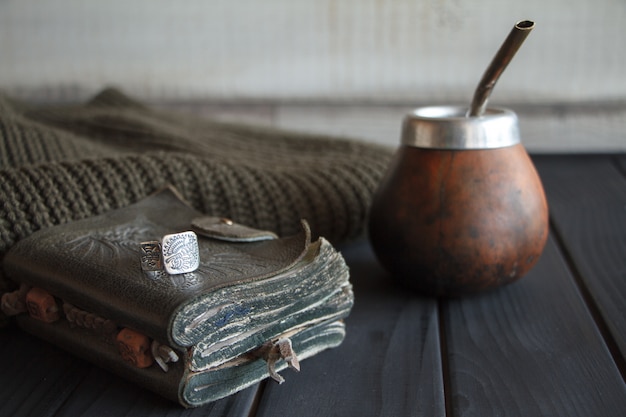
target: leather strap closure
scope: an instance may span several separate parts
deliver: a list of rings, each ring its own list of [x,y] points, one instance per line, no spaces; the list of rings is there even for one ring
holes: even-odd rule
[[[210,216],[205,216],[192,219],[191,227],[199,235],[214,239],[232,242],[253,242],[266,240],[277,239],[277,235],[271,231],[261,230],[250,227],[234,222],[230,219]]]
[[[291,340],[287,337],[282,337],[274,342],[268,342],[261,346],[256,353],[257,355],[261,357],[267,362],[268,372],[271,378],[280,384],[281,384],[286,380],[276,371],[275,366],[278,361],[282,359],[287,363],[288,367],[297,372],[300,372],[300,365],[296,354],[293,348]]]

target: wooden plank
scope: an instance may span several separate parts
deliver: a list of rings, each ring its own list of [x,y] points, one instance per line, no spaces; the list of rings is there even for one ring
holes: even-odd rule
[[[16,417],[23,416],[52,416],[82,381],[87,373],[87,368],[84,363],[74,358],[70,355],[15,328],[0,329],[0,356],[4,359],[0,375],[0,415]]]
[[[323,102],[319,101],[284,101],[276,100],[258,101],[201,99],[149,103],[155,107],[166,110],[173,110],[222,121],[265,126],[324,135],[355,138],[363,141],[396,147],[400,145],[402,118],[414,108],[433,104],[412,100],[408,102],[376,100],[368,102],[358,101]],[[498,107],[507,107],[518,113],[524,146],[532,152],[583,152],[587,151],[600,152],[626,151],[626,141],[621,136],[626,129],[626,103],[609,101],[588,103],[501,103]],[[546,138],[559,138],[559,140],[546,140]]]
[[[526,103],[499,103],[498,107],[507,107],[516,112],[519,118],[524,146],[534,152],[581,152],[590,151],[597,152],[626,151],[626,141],[621,137],[626,128],[626,104],[611,101],[600,103],[552,103],[548,104]],[[403,117],[415,107],[434,104],[430,102],[417,102],[413,100],[403,103],[399,102],[389,103],[374,101],[367,103],[353,101],[344,103],[300,102],[277,103],[275,123],[278,128],[302,130],[324,134],[353,137],[372,142],[392,146],[399,146]]]
[[[622,416],[626,406],[626,386],[559,252],[554,240],[550,238],[542,258],[529,274],[514,284],[480,296],[448,301],[443,304],[443,315],[450,373],[450,391],[448,396],[454,415],[471,416],[603,416]]]
[[[214,96],[265,99],[364,99],[395,98],[411,101],[421,98],[431,102],[467,102],[483,70],[517,18],[537,18],[538,27],[498,85],[494,103],[506,100],[539,102],[551,98],[574,102],[596,97],[622,100],[626,95],[626,83],[622,73],[626,62],[626,51],[615,44],[623,35],[623,0],[553,0],[525,0],[504,8],[499,0],[482,0],[479,8],[468,0],[430,2],[409,0],[382,1],[342,0],[299,1],[279,0],[228,2],[187,2],[184,7],[165,0],[153,0],[149,3],[112,0],[87,5],[71,0],[47,1],[0,1],[0,36],[1,42],[0,86],[28,93],[41,86],[54,90],[86,89],[93,92],[107,82],[150,98]]]
[[[619,155],[614,155],[612,159],[616,160],[617,165],[620,170],[621,173],[626,176],[626,154],[617,154]]]
[[[597,155],[571,155],[558,157],[543,156],[535,158],[535,162],[542,178],[548,199],[554,225],[576,270],[580,273],[580,279],[588,291],[591,301],[597,308],[622,356],[626,358],[626,195],[626,178],[615,164],[612,157]]]
[[[186,409],[178,404],[168,400],[134,385],[102,369],[93,367],[84,381],[63,406],[55,415],[55,417],[91,416],[98,417],[106,415],[115,416],[149,416],[153,417],[164,416],[171,417],[214,416],[245,417],[249,416],[254,402],[258,384],[234,395],[204,406],[192,409]]]
[[[261,399],[257,416],[409,416],[445,416],[436,304],[435,300],[415,297],[394,286],[377,264],[367,243],[359,243],[345,249],[343,253],[351,269],[351,280],[355,288],[356,305],[346,322],[347,335],[343,344],[338,348],[324,352],[303,362],[301,373],[283,372],[286,382],[280,386],[269,381]]]

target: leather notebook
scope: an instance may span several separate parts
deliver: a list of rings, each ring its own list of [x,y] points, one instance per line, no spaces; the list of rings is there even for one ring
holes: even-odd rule
[[[183,201],[176,190],[169,187],[135,204],[94,217],[41,230],[15,244],[5,257],[3,264],[6,276],[18,285],[20,289],[2,296],[2,310],[15,317],[18,325],[35,335],[175,401],[186,407],[195,407],[232,394],[270,376],[279,382],[284,380],[277,372],[287,367],[299,370],[299,361],[341,343],[345,335],[344,319],[352,308],[353,298],[348,269],[341,255],[323,237],[312,242],[310,230],[303,220],[300,234],[284,238],[228,220],[202,215]]]

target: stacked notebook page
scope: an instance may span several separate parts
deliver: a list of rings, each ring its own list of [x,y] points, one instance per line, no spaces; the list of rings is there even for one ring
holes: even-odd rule
[[[313,242],[307,224],[303,220],[301,234],[281,238],[270,232],[250,228],[230,220],[204,216],[185,203],[171,186],[135,204],[94,217],[41,230],[14,245],[4,259],[5,275],[17,284],[18,290],[2,296],[2,309],[7,314],[16,316],[16,321],[23,329],[185,406],[194,407],[225,397],[269,377],[282,382],[279,372],[285,368],[300,369],[300,361],[341,343],[345,335],[344,319],[352,308],[353,298],[348,269],[341,255],[322,237]]]

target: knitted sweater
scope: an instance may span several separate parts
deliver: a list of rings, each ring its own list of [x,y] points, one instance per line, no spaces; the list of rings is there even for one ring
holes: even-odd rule
[[[324,236],[334,243],[356,237],[363,232],[372,195],[388,163],[391,153],[388,148],[350,140],[301,134],[272,129],[215,122],[197,117],[153,110],[112,89],[107,89],[85,104],[70,106],[30,106],[0,96],[0,258],[17,241],[42,228],[88,217],[131,204],[168,184],[175,186],[192,206],[203,213],[231,218],[240,223],[286,235],[297,232],[301,217],[309,221],[314,235]]]

